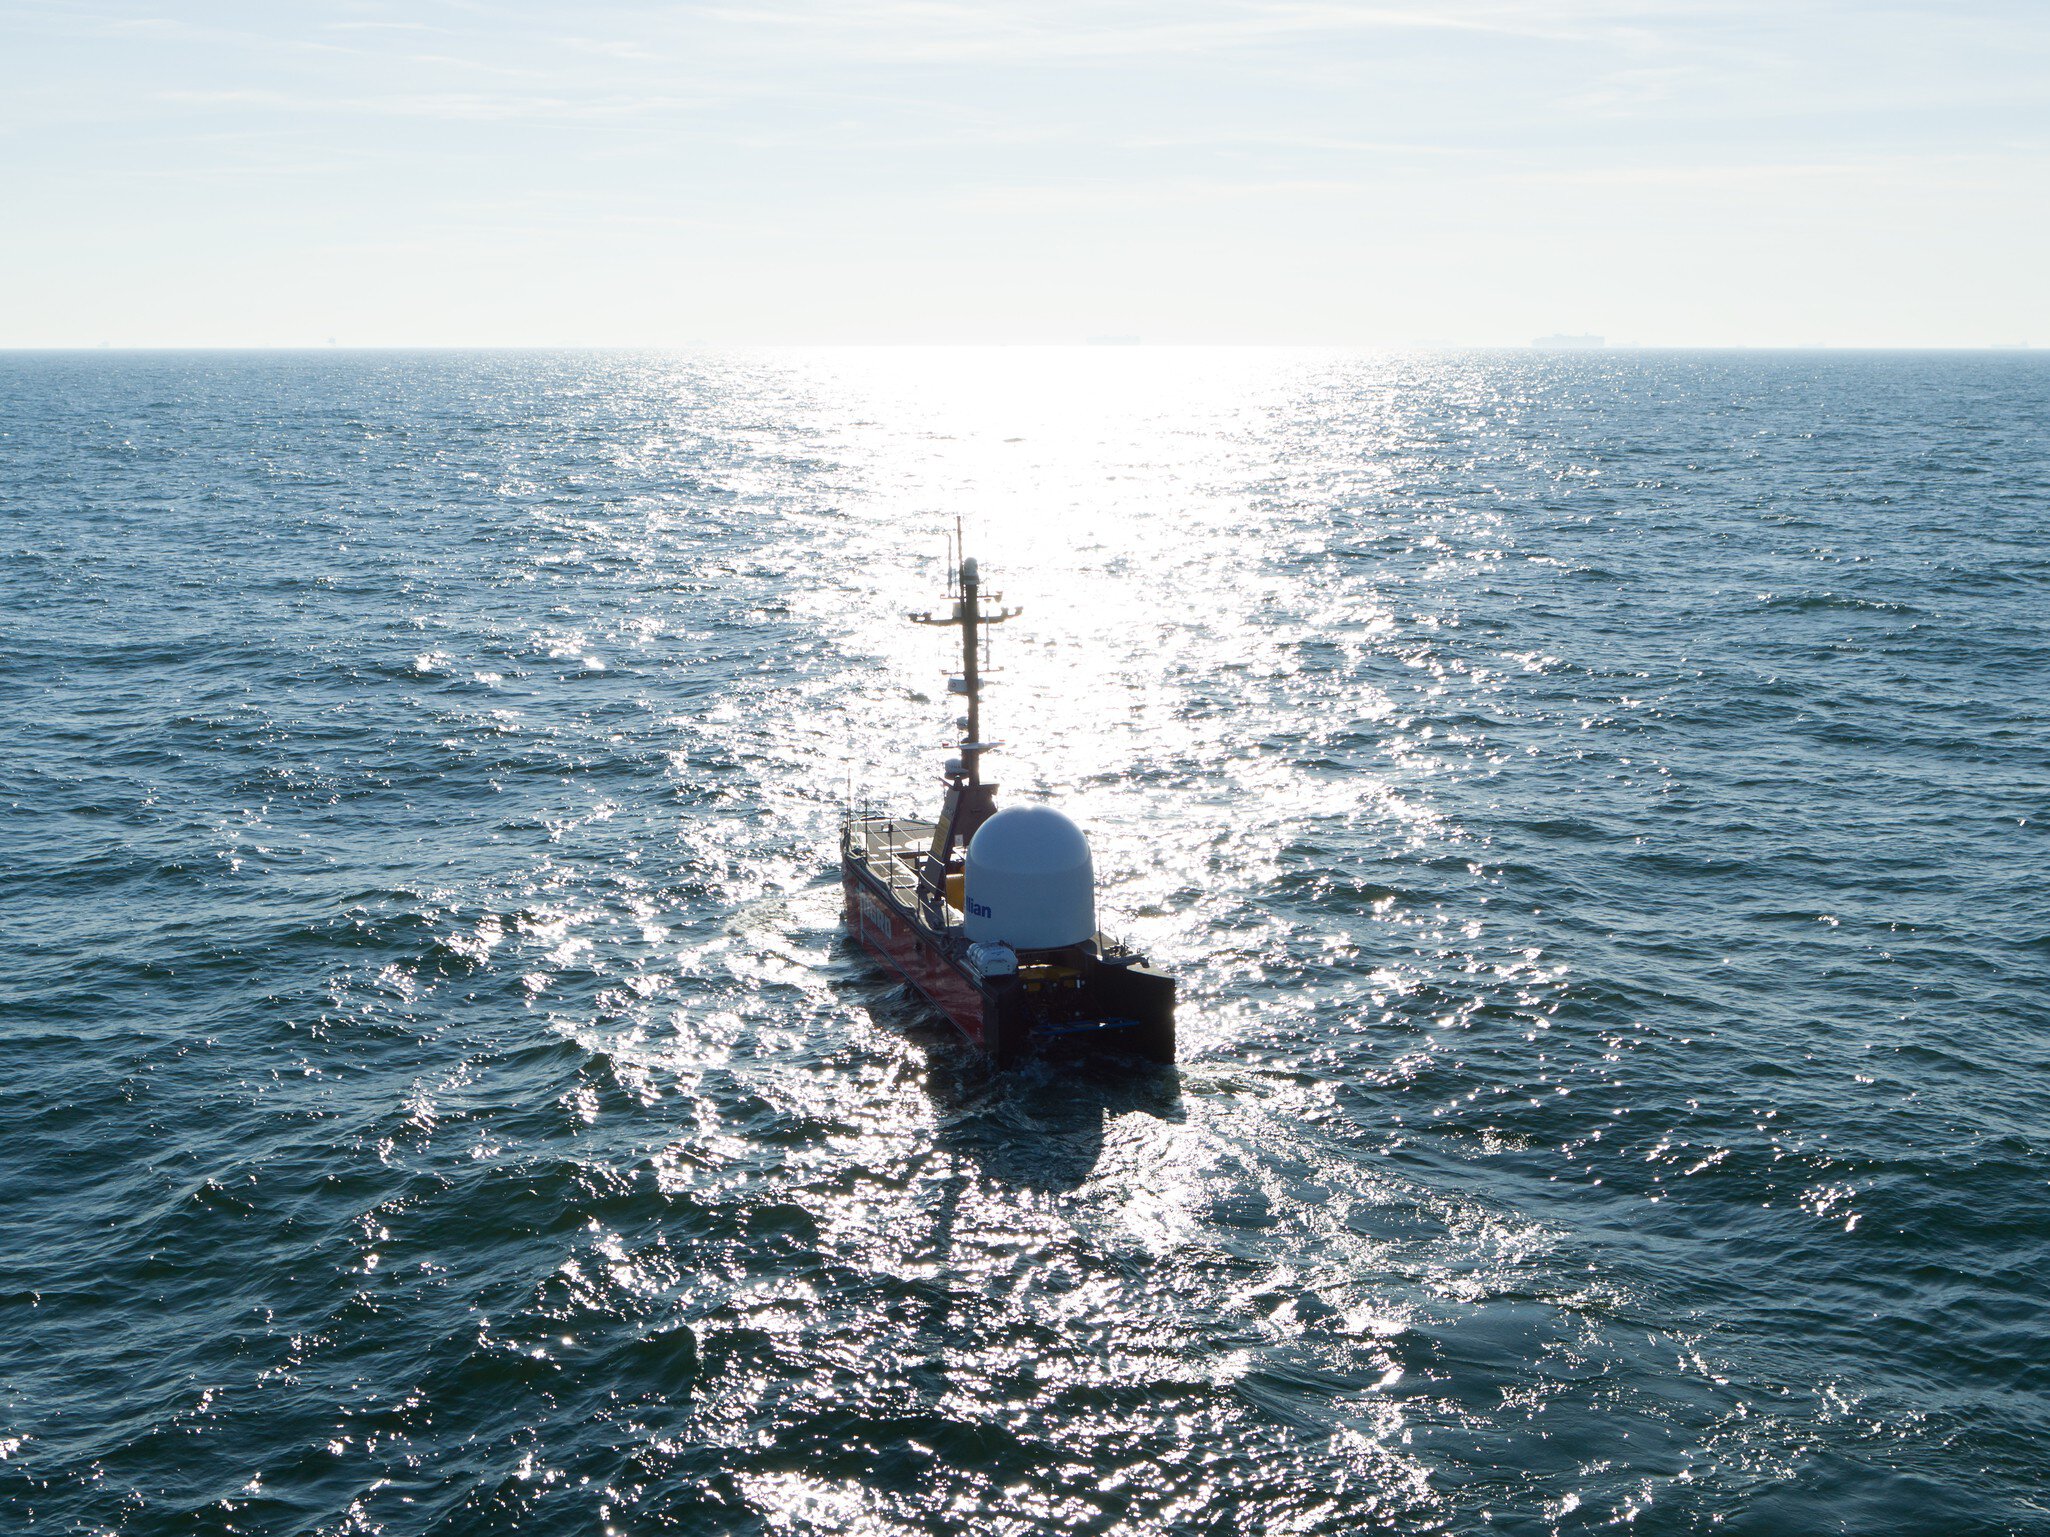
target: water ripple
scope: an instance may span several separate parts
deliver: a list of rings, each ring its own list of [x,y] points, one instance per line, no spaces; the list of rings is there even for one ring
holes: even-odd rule
[[[0,1512],[19,1531],[1431,1532],[2044,1530],[2045,1013],[2050,789],[2042,437],[2050,376],[2029,356],[1421,355],[1011,349],[994,352],[19,357],[0,362],[0,708],[14,749],[0,762],[9,1272],[0,1294]],[[954,515],[1025,620],[1002,635],[1005,794],[1055,796],[1092,829],[1113,922],[1184,978],[1183,1063],[1170,1073],[987,1071],[839,936],[832,826],[848,793],[918,809],[948,735],[939,655],[897,616],[928,601]]]

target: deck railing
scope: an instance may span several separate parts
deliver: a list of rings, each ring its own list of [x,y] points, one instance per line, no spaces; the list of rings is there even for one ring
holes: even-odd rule
[[[944,904],[944,892],[925,877],[923,870],[934,824],[884,816],[867,816],[850,819],[844,837],[860,840],[860,861],[883,883],[895,900],[932,920],[934,904]]]

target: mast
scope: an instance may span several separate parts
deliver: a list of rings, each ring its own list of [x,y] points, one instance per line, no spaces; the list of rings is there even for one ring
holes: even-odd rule
[[[948,763],[946,778],[949,787],[942,816],[936,828],[927,870],[933,881],[941,878],[955,847],[966,843],[980,824],[994,813],[994,786],[984,782],[981,772],[981,757],[999,744],[982,740],[980,702],[983,672],[981,661],[988,626],[1004,622],[1022,610],[1001,607],[1001,593],[987,594],[995,611],[984,611],[977,562],[963,555],[951,575],[952,610],[944,616],[931,613],[908,615],[914,623],[958,627],[960,634],[962,673],[950,681],[949,692],[965,695],[966,713],[959,722],[963,733],[958,757]]]
[[[980,785],[980,760],[985,747],[980,734],[980,675],[979,660],[982,618],[980,610],[979,577],[976,561],[965,557],[958,568],[962,595],[958,610],[962,635],[963,679],[967,701],[964,737],[961,748],[968,784]],[[1009,614],[1001,614],[988,622],[1000,622]]]

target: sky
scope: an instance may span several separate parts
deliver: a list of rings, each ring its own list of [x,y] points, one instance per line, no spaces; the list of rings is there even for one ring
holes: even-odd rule
[[[659,4],[346,0],[183,4],[0,0],[0,346],[720,345],[766,343],[1070,343],[1095,339],[1384,347],[1521,345],[1544,333],[1599,333],[1613,345],[1991,346],[2050,340],[2050,3],[1634,3],[1630,0],[1399,0],[1392,4],[1199,0],[850,0]]]

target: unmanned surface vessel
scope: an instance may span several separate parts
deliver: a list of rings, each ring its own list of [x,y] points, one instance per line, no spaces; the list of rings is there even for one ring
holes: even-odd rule
[[[987,627],[1015,616],[992,592],[993,612],[984,612],[976,561],[962,557],[954,569],[949,613],[908,616],[915,622],[959,629],[962,675],[950,679],[949,692],[966,698],[959,756],[946,762],[944,804],[936,822],[849,811],[841,827],[841,851],[846,920],[853,936],[956,1025],[966,1037],[1004,1067],[1033,1054],[1116,1053],[1167,1064],[1175,1058],[1175,981],[1097,930],[1092,860],[1084,834],[1066,816],[1049,806],[995,807],[994,786],[981,778],[982,759],[996,744],[981,740],[980,697]]]

